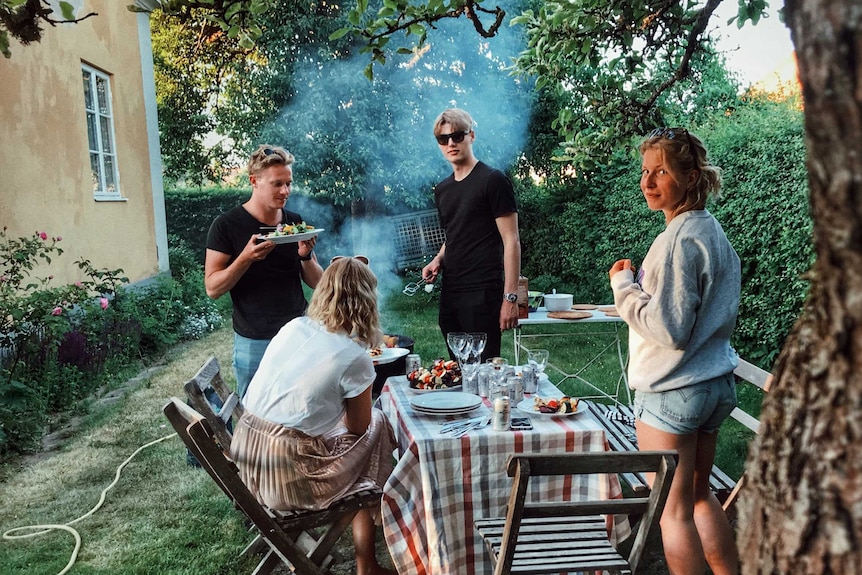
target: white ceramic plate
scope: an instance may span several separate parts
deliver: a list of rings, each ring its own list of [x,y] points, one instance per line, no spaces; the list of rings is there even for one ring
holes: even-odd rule
[[[295,234],[269,237],[265,234],[261,235],[261,239],[271,241],[277,244],[297,243],[297,242],[309,239],[319,234],[320,232],[325,231],[323,228],[318,228],[307,232]]]
[[[579,401],[576,411],[567,413],[560,413],[556,412],[552,413],[544,413],[533,408],[535,406],[534,397],[526,398],[518,403],[516,407],[520,411],[531,415],[543,417],[568,417],[587,411],[587,404],[583,401]]]
[[[408,354],[410,349],[397,347],[393,348],[383,347],[381,355],[372,358],[374,365],[381,365],[390,363]]]
[[[476,395],[468,393],[455,391],[450,393],[435,393],[419,395],[410,400],[411,406],[421,411],[429,413],[450,412],[454,411],[475,409],[483,404],[482,398]]]
[[[420,389],[409,386],[410,391],[416,394],[425,394],[429,393],[442,392],[461,391],[463,386],[459,384],[455,386],[445,388],[437,389]]]

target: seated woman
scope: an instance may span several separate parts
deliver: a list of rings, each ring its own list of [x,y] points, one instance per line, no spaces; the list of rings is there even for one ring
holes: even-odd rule
[[[376,278],[365,262],[355,258],[339,258],[327,268],[316,288],[306,315],[288,322],[270,343],[243,399],[246,410],[234,433],[231,450],[244,482],[262,503],[276,510],[307,509],[324,509],[339,498],[375,485],[382,487],[393,469],[393,451],[396,447],[396,439],[386,417],[371,405],[371,386],[376,374],[367,349],[382,341],[377,308]],[[362,509],[352,522],[358,575],[395,573],[381,567],[376,559],[374,515],[379,509]]]

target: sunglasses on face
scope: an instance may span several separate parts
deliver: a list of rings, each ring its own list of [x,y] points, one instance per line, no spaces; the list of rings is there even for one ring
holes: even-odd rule
[[[454,132],[449,134],[442,134],[435,136],[436,140],[439,145],[447,145],[450,138],[455,143],[460,143],[464,141],[464,138],[471,132],[469,130],[465,131]]]
[[[363,255],[356,255],[351,257],[367,265],[369,264],[369,258]],[[342,259],[349,256],[338,255],[331,258],[330,263],[331,264],[340,259]]]

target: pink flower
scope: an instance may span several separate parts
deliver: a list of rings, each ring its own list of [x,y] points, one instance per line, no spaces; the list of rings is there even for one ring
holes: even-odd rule
[[[39,237],[43,240],[47,240],[48,236],[46,232],[45,233],[44,231],[39,233]]]
[[[109,301],[107,298],[103,297],[99,299],[100,305],[103,310],[107,309],[109,305]]]
[[[83,288],[83,285],[81,281],[76,281],[74,285],[79,288]]]
[[[54,316],[58,316],[62,314],[63,310],[63,308],[58,306],[53,309],[52,314]]]
[[[55,240],[57,241],[61,241],[62,239],[62,237],[58,235],[59,236],[56,236]]]

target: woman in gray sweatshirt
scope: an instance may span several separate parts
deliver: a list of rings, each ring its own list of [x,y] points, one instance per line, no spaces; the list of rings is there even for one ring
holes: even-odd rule
[[[709,488],[709,478],[715,455],[718,428],[736,405],[735,381],[732,373],[738,358],[729,341],[735,327],[740,293],[740,261],[718,221],[704,208],[709,196],[720,194],[721,170],[710,164],[705,147],[698,137],[681,128],[663,128],[652,131],[639,148],[642,157],[641,188],[650,210],[664,212],[667,228],[655,238],[637,274],[629,258],[617,261],[610,270],[610,280],[617,309],[629,327],[629,383],[635,394],[636,431],[640,450],[676,449],[680,458],[661,521],[662,540],[669,571],[675,575],[703,575],[707,563],[715,575],[735,575],[738,571],[738,560],[731,528],[719,503]]]

